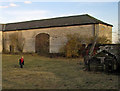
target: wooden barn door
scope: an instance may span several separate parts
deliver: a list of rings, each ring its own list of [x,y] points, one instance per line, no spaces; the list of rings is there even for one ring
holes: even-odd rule
[[[41,33],[37,35],[36,38],[35,49],[36,53],[43,54],[48,54],[49,52],[49,35],[44,33]]]

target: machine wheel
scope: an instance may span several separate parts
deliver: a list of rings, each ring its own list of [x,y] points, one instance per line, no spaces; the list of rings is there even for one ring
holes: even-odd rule
[[[105,61],[104,65],[105,63],[104,67],[105,65],[105,70],[104,68],[105,72],[112,72],[116,70],[117,68],[117,64],[115,59],[111,58],[106,58]]]
[[[99,59],[95,58],[92,58],[90,61],[89,65],[90,71],[97,71],[98,69],[98,65],[100,65],[100,63]]]

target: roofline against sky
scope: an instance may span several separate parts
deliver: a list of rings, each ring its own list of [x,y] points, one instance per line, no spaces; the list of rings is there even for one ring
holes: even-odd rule
[[[111,24],[109,24],[98,19],[93,16],[92,16],[89,14],[83,14],[81,15],[77,15],[65,16],[58,17],[50,18],[43,19],[31,20],[18,22],[9,23],[5,23],[2,25],[6,24],[4,25],[13,24],[21,23],[30,22],[38,21],[49,20],[61,18],[65,18],[72,17],[81,16],[85,16],[86,15],[99,21],[104,22],[102,24],[108,25],[113,27],[113,25]]]
[[[28,21],[20,22],[13,23],[3,24],[4,25],[8,26],[6,25],[10,26],[9,25],[17,24],[30,23],[38,21],[38,22],[42,22],[47,20],[48,21],[60,19],[65,19],[63,18],[67,19],[77,17],[86,17],[86,16],[91,18],[94,19],[95,22],[88,22],[84,23],[86,22],[81,23],[77,23],[71,24],[73,23],[69,24],[65,25],[67,24],[64,25],[63,24],[61,25],[55,25],[43,26],[31,27],[27,28],[26,26],[26,28],[22,27],[24,28],[20,28],[14,29],[15,28],[11,29],[6,29],[2,31],[9,31],[22,30],[34,29],[43,28],[48,28],[57,27],[61,27],[72,26],[83,25],[96,24],[102,24],[113,27],[113,25],[106,23],[94,17],[89,15],[90,14],[84,14],[82,15],[68,16],[62,17],[58,17],[45,19],[37,20]],[[88,21],[89,21],[89,20],[88,19]]]

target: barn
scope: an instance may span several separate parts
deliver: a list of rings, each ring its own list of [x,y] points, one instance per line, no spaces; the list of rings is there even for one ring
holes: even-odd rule
[[[0,53],[1,53],[3,48],[2,47],[2,25],[0,25]]]
[[[17,35],[18,37],[18,41],[20,41],[24,42],[23,48],[23,52],[40,52],[53,53],[57,53],[61,52],[59,51],[62,46],[66,44],[67,40],[66,36],[69,34],[76,34],[76,32],[80,36],[88,37],[89,38],[95,36],[97,33],[99,37],[100,36],[105,36],[109,39],[112,40],[112,25],[104,22],[93,17],[87,14],[83,14],[85,15],[79,15],[62,17],[52,18],[48,19],[36,20],[22,22],[10,23],[2,25],[2,36],[3,44],[2,42],[3,50],[9,52],[11,52],[13,49],[16,53],[18,51],[16,47],[16,46],[13,45],[13,42],[11,42],[11,36]]]

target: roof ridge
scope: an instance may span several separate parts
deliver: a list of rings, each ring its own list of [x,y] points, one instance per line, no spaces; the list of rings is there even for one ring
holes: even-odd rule
[[[82,15],[67,16],[61,17],[52,18],[37,20],[25,21],[21,22],[11,23],[5,24],[6,26],[6,30],[12,30],[23,29],[38,28],[42,28],[53,27],[68,26],[78,25],[93,24],[104,24],[109,26],[113,26],[111,25],[106,23],[88,14],[84,14]]]
[[[63,16],[52,18],[41,19],[37,20],[33,20],[23,21],[19,22],[7,23],[5,24],[12,24],[21,23],[30,22],[37,21],[50,20],[54,19],[67,18],[80,16],[85,16],[86,15],[91,16],[88,14],[83,14],[81,15],[75,15],[67,16]]]

